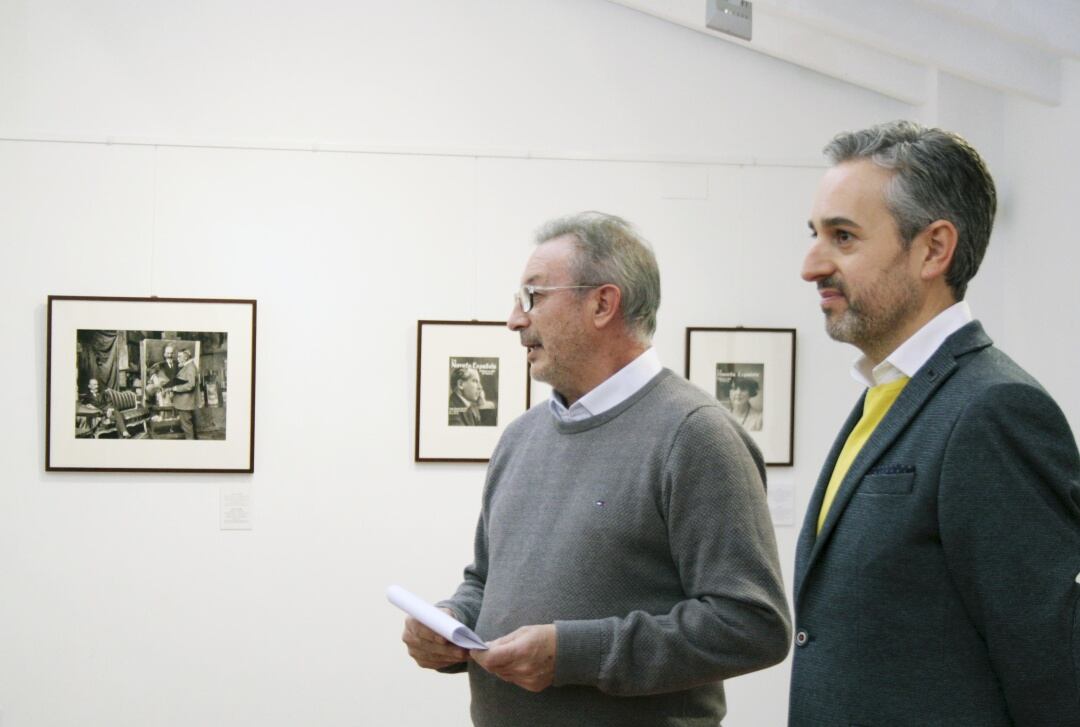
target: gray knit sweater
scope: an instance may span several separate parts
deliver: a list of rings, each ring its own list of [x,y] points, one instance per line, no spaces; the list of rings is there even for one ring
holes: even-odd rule
[[[443,603],[488,641],[528,624],[557,624],[555,685],[537,694],[502,681],[469,662],[473,722],[480,727],[718,725],[726,710],[722,680],[775,664],[786,656],[790,637],[790,621],[764,489],[764,465],[755,445],[714,400],[666,368],[626,402],[596,417],[573,423],[559,423],[545,406],[533,408],[509,426],[492,456],[475,541],[475,560],[453,598]]]

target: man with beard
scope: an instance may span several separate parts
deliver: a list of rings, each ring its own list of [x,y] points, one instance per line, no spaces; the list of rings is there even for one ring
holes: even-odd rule
[[[154,404],[158,407],[173,407],[172,383],[176,378],[180,370],[175,361],[175,350],[173,344],[168,344],[163,348],[162,360],[151,366],[147,376],[146,395],[153,397]]]
[[[175,347],[171,344],[166,344],[163,350],[162,356],[162,360],[153,367],[155,371],[160,371],[163,376],[167,377],[166,380],[171,382],[178,374],[181,368],[176,364],[175,357]]]
[[[852,373],[867,388],[836,438],[811,499],[797,547],[795,585],[796,633],[790,709],[791,726],[844,724],[945,726],[1076,725],[1080,716],[1080,461],[1067,420],[1045,389],[993,345],[963,299],[988,244],[996,205],[995,185],[978,153],[958,136],[905,121],[838,136],[824,150],[834,165],[820,182],[809,225],[814,239],[804,262],[802,278],[817,285],[828,334],[861,350]]]
[[[550,383],[555,393],[548,406],[534,407],[509,425],[491,458],[475,542],[474,560],[454,596],[440,605],[490,643],[489,650],[465,652],[409,618],[403,636],[412,657],[423,667],[470,672],[473,723],[480,726],[634,727],[719,725],[726,709],[722,680],[775,664],[788,652],[790,627],[764,485],[765,468],[757,447],[715,399],[663,367],[651,345],[660,295],[659,274],[653,252],[624,220],[596,212],[552,221],[537,234],[538,245],[527,264],[508,324],[527,349],[533,378]]]

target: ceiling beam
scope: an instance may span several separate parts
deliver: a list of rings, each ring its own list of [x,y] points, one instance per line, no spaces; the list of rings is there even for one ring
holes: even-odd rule
[[[1037,4],[1029,2],[1003,2],[999,0],[914,0],[925,6],[944,13],[949,13],[973,25],[979,25],[1003,37],[1027,44],[1045,52],[1064,57],[1080,60],[1080,4],[1074,0],[1039,0]]]
[[[1073,35],[1073,22],[1080,28],[1080,5],[1073,0],[1046,0],[1046,5],[1024,4],[1026,12],[1040,19],[1009,25],[1021,12],[994,0],[753,0],[753,39],[747,42],[705,27],[705,0],[608,0],[654,16],[913,104],[926,104],[932,91],[927,81],[938,70],[1002,92],[1016,94],[1048,104],[1060,102],[1062,50],[1071,54],[1071,46],[1080,46],[1080,30]],[[985,6],[986,14],[970,9]],[[1058,20],[1063,27],[1052,31]]]
[[[905,59],[1003,92],[1014,93],[1048,104],[1058,104],[1062,77],[1060,57],[1025,43],[1016,42],[955,15],[936,11],[923,3],[912,0],[754,0],[755,16],[767,13],[787,18],[790,22],[808,26],[841,40],[866,44]]]
[[[748,42],[709,28],[705,25],[705,0],[609,0],[609,1],[723,40],[821,73],[914,105],[926,103],[928,94],[927,69],[921,65],[866,45],[854,43],[837,44],[834,37],[768,12],[759,12],[758,3],[754,3],[753,40]]]

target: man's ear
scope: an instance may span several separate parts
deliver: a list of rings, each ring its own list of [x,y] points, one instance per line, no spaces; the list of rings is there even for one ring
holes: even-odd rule
[[[958,233],[954,224],[946,220],[938,220],[933,222],[924,229],[920,236],[924,238],[925,251],[921,263],[920,277],[926,282],[946,275],[952,263],[958,239]]]
[[[591,293],[592,304],[591,313],[594,326],[598,329],[602,329],[610,325],[613,321],[620,320],[621,296],[621,291],[615,284],[603,284]]]

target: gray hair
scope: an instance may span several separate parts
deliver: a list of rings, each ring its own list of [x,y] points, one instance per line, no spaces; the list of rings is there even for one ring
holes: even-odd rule
[[[968,142],[956,134],[935,128],[927,128],[910,121],[893,121],[859,131],[840,133],[825,147],[824,152],[833,164],[865,158],[894,173],[885,191],[886,203],[898,226],[905,250],[919,233],[935,220],[948,220],[958,231],[957,247],[945,280],[958,301],[964,298],[968,282],[975,276],[989,243],[996,209],[996,194],[994,182],[982,158]]]
[[[627,327],[643,343],[648,343],[656,329],[656,315],[660,302],[660,276],[655,256],[648,242],[625,220],[616,216],[594,211],[587,211],[551,220],[541,227],[536,234],[536,243],[541,244],[569,234],[575,239],[577,252],[570,264],[576,284],[612,284],[620,288],[622,316]]]

